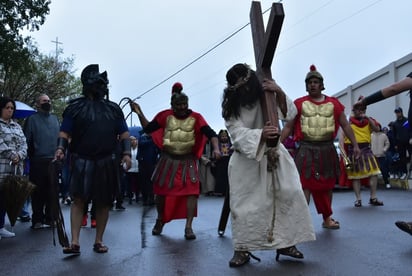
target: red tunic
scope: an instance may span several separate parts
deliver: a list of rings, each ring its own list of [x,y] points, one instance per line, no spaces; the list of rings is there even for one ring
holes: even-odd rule
[[[189,159],[179,160],[179,164],[176,171],[173,171],[173,166],[169,166],[163,161],[166,160],[165,154],[159,161],[154,172],[158,171],[166,176],[164,179],[157,178],[153,179],[154,191],[155,194],[165,196],[166,200],[165,208],[163,218],[163,222],[167,222],[174,219],[186,218],[187,210],[186,206],[187,196],[192,195],[198,196],[200,193],[200,184],[198,170],[198,165],[197,161],[201,157],[207,138],[201,131],[201,128],[208,125],[201,114],[192,111],[188,117],[193,117],[195,120],[194,129],[195,143],[192,152],[192,157]],[[169,109],[158,113],[153,120],[157,122],[160,128],[151,134],[155,144],[159,147],[164,152],[163,141],[164,132],[166,128],[167,120],[168,116],[174,116],[173,111]],[[194,169],[194,178],[190,171],[189,167]],[[171,160],[177,160],[172,158]]]
[[[297,142],[301,141],[305,141],[304,136],[302,132],[301,120],[302,112],[302,105],[304,101],[309,101],[313,104],[318,105],[323,105],[329,102],[333,104],[334,108],[334,120],[335,124],[334,129],[332,141],[336,136],[340,126],[339,121],[339,117],[344,111],[344,107],[337,99],[333,97],[325,96],[324,100],[320,102],[313,101],[309,96],[305,96],[295,100],[294,102],[297,108],[298,113],[295,119],[294,132],[294,137]],[[333,189],[337,181],[336,178],[325,178],[322,174],[316,179],[313,172],[310,178],[305,178],[301,171],[301,177],[300,177],[303,189],[316,190],[328,190]],[[326,160],[326,162],[330,162],[330,160]],[[307,165],[311,166],[314,164],[309,164]]]

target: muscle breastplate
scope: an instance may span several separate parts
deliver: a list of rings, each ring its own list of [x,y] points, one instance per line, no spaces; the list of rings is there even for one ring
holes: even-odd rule
[[[166,126],[163,139],[163,145],[166,152],[177,155],[182,155],[192,153],[192,150],[195,143],[194,127],[195,123],[195,118],[191,117],[181,120],[171,115],[167,117]]]
[[[330,102],[325,104],[317,105],[309,101],[302,102],[302,107],[301,124],[302,132],[304,136],[304,140],[309,141],[324,141],[329,140],[333,138],[333,134],[335,130],[334,109],[334,105]]]

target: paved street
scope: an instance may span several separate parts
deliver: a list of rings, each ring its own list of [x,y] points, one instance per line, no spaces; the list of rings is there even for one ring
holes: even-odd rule
[[[53,237],[50,229],[30,230],[30,223],[17,222],[14,228],[17,237],[0,241],[0,257],[2,265],[0,275],[236,275],[408,275],[412,268],[412,236],[398,230],[394,224],[398,219],[412,220],[412,190],[405,191],[397,189],[385,190],[380,189],[378,193],[378,198],[384,201],[385,206],[379,207],[368,206],[369,190],[362,190],[364,206],[360,208],[353,207],[354,195],[352,191],[342,190],[334,192],[334,217],[341,222],[341,230],[326,230],[321,227],[322,217],[316,214],[313,203],[310,207],[317,238],[314,242],[299,244],[298,248],[304,253],[305,259],[301,261],[282,256],[280,262],[274,261],[274,251],[260,251],[252,253],[261,258],[261,262],[253,261],[241,268],[229,268],[228,263],[233,253],[231,239],[230,222],[223,238],[217,235],[217,224],[224,198],[201,196],[199,203],[198,217],[194,222],[194,230],[197,236],[197,240],[189,241],[184,240],[184,220],[177,220],[165,225],[162,236],[151,236],[151,229],[155,221],[156,213],[154,208],[144,207],[139,204],[125,205],[128,209],[122,212],[112,211],[105,235],[105,242],[110,248],[108,254],[96,254],[92,249],[94,230],[89,227],[83,228],[81,234],[81,255],[77,257],[68,257],[62,254],[60,245],[53,246]],[[69,206],[62,206],[68,230]]]

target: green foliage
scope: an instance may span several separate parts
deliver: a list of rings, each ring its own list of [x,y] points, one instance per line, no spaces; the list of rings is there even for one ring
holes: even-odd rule
[[[2,94],[23,102],[35,108],[35,104],[37,97],[41,94],[47,94],[52,101],[53,112],[60,116],[68,101],[81,95],[82,87],[79,77],[75,77],[73,68],[74,58],[66,58],[64,61],[56,60],[55,57],[38,54],[29,60],[30,66],[24,70],[17,70],[7,73],[4,84],[0,87]]]
[[[22,68],[30,65],[25,62],[29,59],[31,52],[25,45],[30,45],[31,39],[30,37],[24,37],[19,33],[25,28],[31,31],[39,30],[40,26],[45,22],[46,15],[49,14],[49,6],[51,2],[50,0],[0,0],[0,63],[3,67],[3,70],[7,72],[16,68]]]
[[[35,108],[35,101],[39,94],[47,94],[52,101],[53,112],[60,116],[69,100],[81,95],[81,83],[79,78],[75,77],[73,68],[74,58],[67,58],[61,61],[54,57],[44,55],[39,52],[31,37],[23,37],[20,32],[25,28],[30,31],[37,31],[45,21],[46,17],[49,13],[50,0],[0,0],[0,79],[4,80],[0,84],[0,94],[23,102]]]

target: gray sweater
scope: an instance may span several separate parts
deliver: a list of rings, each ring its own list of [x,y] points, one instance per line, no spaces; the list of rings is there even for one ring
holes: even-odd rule
[[[28,150],[28,156],[31,160],[49,158],[54,158],[55,151],[57,146],[57,140],[60,127],[59,121],[56,115],[43,112],[39,111],[26,119],[23,130],[27,140]]]

